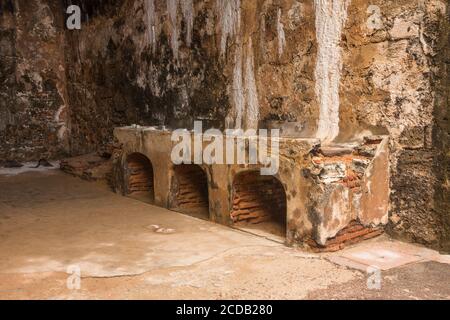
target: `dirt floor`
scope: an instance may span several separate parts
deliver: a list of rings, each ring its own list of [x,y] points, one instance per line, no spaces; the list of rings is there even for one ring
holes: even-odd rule
[[[104,184],[87,182],[65,175],[57,170],[43,170],[26,172],[0,171],[0,299],[348,299],[450,299],[450,266],[448,257],[419,247],[393,242],[383,237],[340,253],[317,255],[284,246],[278,242],[149,205],[145,203],[113,194]],[[364,259],[378,259],[382,268],[379,288],[367,285],[373,275],[365,270]],[[392,269],[386,261],[386,257],[399,264]]]

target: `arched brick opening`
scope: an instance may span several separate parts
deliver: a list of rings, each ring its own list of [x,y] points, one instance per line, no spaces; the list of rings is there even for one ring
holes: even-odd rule
[[[261,233],[267,233],[282,237],[286,237],[287,204],[285,191],[283,186],[279,180],[272,176],[262,176],[259,171],[249,171],[237,175],[234,180],[233,187],[233,197],[231,217],[235,226],[257,231]]]
[[[172,209],[176,211],[203,219],[209,220],[210,216],[209,212],[208,181],[205,171],[199,165],[186,165],[178,165],[174,167],[175,177],[173,193],[175,198],[172,204]]]
[[[128,156],[126,160],[125,173],[126,171],[126,194],[131,197],[140,200],[147,202],[154,202],[154,178],[153,167],[150,160],[144,155],[140,153],[133,153]]]

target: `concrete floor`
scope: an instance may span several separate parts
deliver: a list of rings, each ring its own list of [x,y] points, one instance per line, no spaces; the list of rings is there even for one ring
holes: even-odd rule
[[[90,183],[65,175],[57,170],[15,171],[0,171],[0,299],[298,299],[389,298],[412,299],[450,299],[450,268],[448,257],[419,247],[392,242],[385,238],[380,238],[339,253],[318,255],[300,251],[254,235],[183,215],[113,194],[104,184]],[[372,263],[378,259],[383,270],[380,290],[368,289],[367,282],[369,275],[365,271],[365,259]],[[77,283],[73,270],[81,272],[80,289],[69,289],[68,284]]]

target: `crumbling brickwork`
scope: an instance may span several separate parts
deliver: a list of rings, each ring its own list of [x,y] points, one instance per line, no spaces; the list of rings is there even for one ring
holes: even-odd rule
[[[141,0],[13,1],[2,1],[0,32],[0,79],[4,84],[0,90],[0,158],[30,159],[45,156],[55,156],[66,149],[76,155],[95,151],[113,140],[113,127],[134,124],[191,128],[193,120],[203,120],[206,126],[224,128],[281,127],[285,135],[320,138],[326,143],[349,143],[370,135],[390,135],[391,186],[389,231],[392,235],[440,248],[448,248],[449,227],[448,188],[448,64],[448,0],[423,0],[349,0],[320,1],[316,0]],[[82,30],[61,32],[64,9],[69,3],[80,4],[82,13]],[[344,182],[350,186],[358,182],[351,176]]]

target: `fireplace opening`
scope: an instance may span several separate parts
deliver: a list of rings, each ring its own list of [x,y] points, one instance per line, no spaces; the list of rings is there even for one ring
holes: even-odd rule
[[[206,220],[210,220],[208,189],[208,182],[206,173],[199,165],[179,165],[174,168],[175,174],[174,188],[173,193],[175,197],[172,204],[172,210],[202,219]]]
[[[126,178],[127,196],[145,202],[149,203],[153,203],[154,199],[154,180],[153,167],[150,160],[142,154],[138,153],[134,153],[127,156],[126,167]]]
[[[259,235],[273,237],[283,241],[286,236],[287,204],[285,191],[283,186],[279,180],[272,176],[262,176],[259,171],[252,171],[242,173],[236,176],[233,185],[233,197],[231,217],[234,223],[234,226]]]

